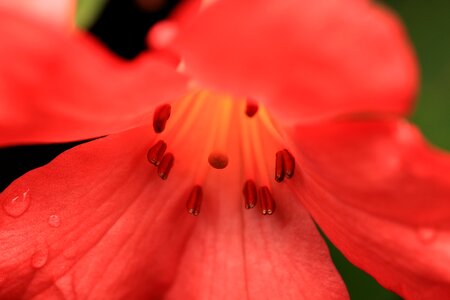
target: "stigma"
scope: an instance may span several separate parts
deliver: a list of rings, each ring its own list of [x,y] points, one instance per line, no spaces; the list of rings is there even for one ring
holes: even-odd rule
[[[214,152],[209,155],[208,160],[209,164],[214,168],[219,169],[224,169],[228,164],[228,157],[226,154]]]
[[[285,147],[290,144],[266,109],[255,101],[247,98],[237,99],[230,96],[206,91],[196,91],[173,103],[161,105],[155,109],[153,117],[153,131],[157,139],[148,147],[147,160],[155,168],[157,177],[170,183],[171,177],[175,176],[191,184],[184,199],[179,200],[184,201],[188,213],[193,216],[199,216],[202,206],[215,205],[213,195],[219,193],[227,194],[226,201],[236,201],[243,204],[243,208],[250,213],[255,211],[262,215],[269,216],[274,215],[277,209],[282,209],[274,197],[281,184],[295,175],[296,163],[293,153]],[[232,186],[241,187],[236,189],[240,193],[230,192],[235,190]],[[235,193],[229,198],[229,193]]]

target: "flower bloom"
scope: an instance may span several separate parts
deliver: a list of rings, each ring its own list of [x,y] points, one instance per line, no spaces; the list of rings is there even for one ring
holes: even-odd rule
[[[149,53],[128,64],[118,60],[85,35],[75,32],[68,33],[50,24],[6,10],[0,10],[0,32],[5,39],[0,48],[0,144],[67,141],[109,135],[64,152],[52,162],[17,179],[0,196],[3,211],[0,220],[0,298],[163,299],[241,299],[245,298],[348,299],[347,291],[311,218],[350,260],[376,278],[384,286],[409,299],[444,299],[450,296],[449,206],[450,186],[450,156],[427,146],[417,129],[400,117],[408,112],[417,84],[416,64],[400,24],[389,12],[367,1],[222,0],[208,6],[189,22],[172,23],[180,31],[168,47],[183,58],[185,69],[181,74],[159,57]]]

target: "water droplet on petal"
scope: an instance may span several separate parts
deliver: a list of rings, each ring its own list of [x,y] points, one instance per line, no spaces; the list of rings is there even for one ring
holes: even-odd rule
[[[56,228],[60,226],[61,225],[61,221],[59,216],[57,215],[51,215],[50,217],[49,215],[48,223],[51,227],[55,227]]]
[[[32,255],[31,260],[31,264],[33,268],[40,268],[44,266],[47,262],[48,258],[48,248],[44,247],[46,248],[41,248],[39,249]]]
[[[417,234],[419,238],[422,242],[426,244],[430,243],[434,241],[437,235],[437,231],[435,229],[428,227],[422,227],[418,229]]]
[[[9,215],[13,217],[18,217],[22,215],[28,208],[30,204],[30,200],[29,189],[19,194],[13,198],[8,200],[3,201],[3,208],[5,212]]]

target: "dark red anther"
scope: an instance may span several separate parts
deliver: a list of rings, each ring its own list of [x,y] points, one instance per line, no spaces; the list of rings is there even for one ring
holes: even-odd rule
[[[275,211],[276,207],[275,202],[272,196],[268,187],[264,186],[259,189],[259,198],[261,205],[261,211],[263,215],[272,215]]]
[[[253,117],[258,111],[259,107],[257,103],[251,100],[247,100],[246,107],[246,112],[245,112],[248,117]]]
[[[200,210],[202,202],[203,194],[202,187],[198,185],[195,185],[192,190],[186,203],[186,207],[189,213],[195,216],[197,216],[200,212]]]
[[[284,180],[285,174],[285,170],[284,161],[285,163],[284,154],[285,156],[284,151],[278,151],[276,154],[275,173],[275,179],[277,182],[281,182]]]
[[[158,167],[157,172],[160,178],[164,180],[166,180],[167,179],[174,162],[174,157],[172,153],[168,153],[164,155]]]
[[[166,123],[170,116],[171,112],[171,105],[167,104],[157,107],[155,111],[153,121],[153,126],[154,130],[156,133],[160,133],[164,131]]]
[[[167,148],[167,144],[164,141],[160,140],[148,150],[147,154],[147,158],[150,163],[156,166],[158,166]]]
[[[295,159],[290,152],[286,149],[284,149],[283,152],[283,157],[284,167],[286,178],[292,178],[294,174],[295,170]]]
[[[244,185],[243,191],[245,202],[245,208],[248,209],[255,207],[255,206],[257,202],[257,188],[255,182],[252,180],[247,180]]]

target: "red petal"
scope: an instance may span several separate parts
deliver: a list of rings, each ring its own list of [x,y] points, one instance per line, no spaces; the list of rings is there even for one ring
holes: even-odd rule
[[[171,44],[178,33],[178,28],[185,26],[191,22],[195,18],[199,11],[203,0],[185,0],[180,2],[175,9],[169,17],[159,22],[152,27],[149,31],[147,37],[147,42],[151,49],[156,49],[161,50],[171,46]]]
[[[206,9],[191,26],[181,33],[178,47],[185,60],[188,72],[209,86],[263,101],[284,119],[300,120],[331,115],[361,112],[405,113],[409,110],[417,85],[416,63],[405,34],[397,19],[388,12],[368,1],[344,0],[340,1],[272,0],[257,0],[249,1],[230,0],[220,1]]]
[[[263,216],[257,208],[245,211],[242,201],[235,196],[241,194],[242,187],[235,184],[241,178],[234,176],[220,176],[225,172],[230,171],[232,164],[225,169],[219,171],[221,175],[208,174],[211,184],[206,186],[201,214],[197,217],[197,224],[187,245],[178,270],[177,280],[168,295],[168,299],[347,299],[348,295],[345,286],[330,259],[328,249],[307,212],[288,189],[276,189],[273,194],[277,202],[277,212],[271,216]]]
[[[72,0],[0,0],[0,7],[2,7],[14,10],[18,13],[25,14],[40,19],[41,21],[64,27],[74,22],[74,17],[76,1]]]
[[[49,27],[3,11],[0,15],[0,35],[4,38],[0,50],[0,144],[65,141],[90,138],[122,130],[134,126],[145,118],[150,119],[154,106],[164,101],[170,101],[184,92],[185,80],[172,69],[150,56],[142,57],[132,63],[127,63],[114,57],[90,38],[80,33],[69,36]]]
[[[304,184],[298,183],[299,196],[317,222],[331,240],[354,263],[374,276],[381,284],[408,299],[446,299],[450,297],[450,247],[450,156],[430,148],[423,140],[419,132],[411,125],[399,120],[378,121],[350,121],[311,126],[300,126],[296,128],[294,135],[301,154],[301,162],[304,172]]]
[[[25,191],[30,206],[23,214],[3,215],[0,234],[0,275],[2,279],[1,298],[29,298],[52,299],[58,296],[65,298],[77,298],[182,299],[244,299],[249,295],[256,298],[274,297],[282,299],[284,295],[297,299],[341,299],[347,297],[344,285],[331,262],[325,245],[309,216],[287,190],[279,191],[273,195],[279,200],[280,214],[265,218],[255,210],[243,212],[239,199],[230,198],[229,194],[240,193],[241,187],[236,185],[236,176],[227,176],[205,188],[205,202],[200,216],[194,218],[185,211],[184,202],[189,192],[189,177],[196,167],[188,160],[180,158],[167,181],[160,180],[152,166],[146,162],[146,151],[151,144],[150,128],[139,128],[128,132],[96,140],[74,148],[64,153],[48,165],[27,174],[16,181],[0,196],[3,205],[16,197],[20,206]]]
[[[1,202],[4,208],[17,193],[21,197],[25,191],[30,201],[29,208],[21,215],[17,212],[14,217],[3,212],[0,236],[0,274],[5,274],[3,285],[0,291],[0,299],[30,298],[38,295],[45,299],[52,299],[61,293],[67,298],[112,298],[142,299],[144,294],[148,300],[158,298],[170,287],[170,283],[176,274],[180,254],[192,229],[193,221],[186,213],[179,201],[186,189],[186,183],[175,178],[163,182],[146,160],[146,151],[152,138],[148,134],[151,128],[139,128],[132,131],[86,143],[64,153],[48,165],[33,171],[20,178],[1,194]],[[38,258],[48,255],[45,263],[38,259],[40,268],[33,267],[35,252]],[[12,205],[4,211],[11,211]]]

